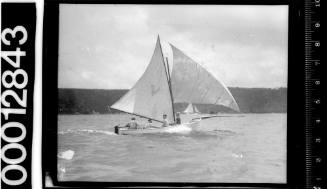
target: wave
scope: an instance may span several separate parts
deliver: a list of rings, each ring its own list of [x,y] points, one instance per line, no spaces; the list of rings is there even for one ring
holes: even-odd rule
[[[69,129],[65,131],[60,131],[57,133],[62,135],[67,134],[79,134],[86,133],[99,134],[97,133],[108,135],[116,135],[116,133],[109,131],[104,130],[100,130],[84,129]]]
[[[236,135],[237,133],[233,131],[229,130],[226,130],[216,129],[211,132],[214,132],[224,134]]]
[[[67,160],[71,160],[73,157],[75,153],[73,150],[66,150],[68,151],[64,151],[57,154],[58,158],[66,159]]]
[[[218,137],[222,139],[226,137],[232,137],[237,135],[239,134],[233,131],[227,130],[210,130],[212,131],[204,130],[194,130],[189,134],[194,137],[199,138],[206,137],[204,138],[213,137]]]
[[[245,156],[241,153],[232,153],[231,156],[235,158],[242,158]]]

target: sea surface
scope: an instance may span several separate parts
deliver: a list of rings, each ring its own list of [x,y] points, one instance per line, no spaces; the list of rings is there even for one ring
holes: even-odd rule
[[[240,183],[286,183],[286,133],[287,127],[286,122],[287,114],[228,114],[213,118],[202,120],[199,127],[195,130],[185,129],[178,129],[174,132],[153,134],[145,134],[136,136],[118,135],[114,134],[114,125],[127,123],[132,115],[122,114],[108,114],[104,115],[59,115],[58,120],[58,180],[63,181],[144,182],[217,182]],[[182,120],[189,119],[188,115],[182,115]],[[142,122],[147,121],[137,118],[137,121]]]

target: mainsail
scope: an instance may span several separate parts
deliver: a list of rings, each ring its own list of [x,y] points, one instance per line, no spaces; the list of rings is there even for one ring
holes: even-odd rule
[[[211,104],[222,105],[230,108],[234,110],[239,112],[239,108],[235,100],[229,91],[222,82],[219,81],[212,75],[200,65],[183,53],[183,52],[172,45],[171,46],[173,54],[173,66],[171,76],[171,83],[172,91],[175,103],[184,103],[189,102],[201,104]]]
[[[168,78],[159,38],[158,35],[156,46],[153,55],[149,64],[144,73],[134,86],[121,98],[117,102],[110,107],[118,110],[125,112],[145,117],[150,118],[157,121],[162,121],[163,114],[166,114],[169,122],[173,122],[174,118],[173,112],[172,101],[168,82]]]

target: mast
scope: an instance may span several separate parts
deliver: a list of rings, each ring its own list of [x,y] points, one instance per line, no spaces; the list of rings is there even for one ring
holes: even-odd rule
[[[166,56],[166,61],[168,74],[167,75],[169,88],[170,92],[172,105],[173,115],[174,122],[176,121],[175,118],[174,102],[172,91],[171,82],[170,71],[169,66],[168,59]]]
[[[124,112],[139,116],[150,118],[157,121],[162,122],[162,115],[167,113],[167,117],[170,123],[172,123],[174,118],[172,105],[171,100],[170,88],[168,82],[166,66],[165,60],[163,57],[160,41],[158,36],[154,51],[149,64],[148,65],[143,74],[128,92],[124,94],[121,98],[112,105],[110,107]]]
[[[167,66],[165,63],[165,60],[163,54],[161,43],[159,35],[158,36],[159,43],[160,45],[160,49],[162,53],[161,53],[163,61],[164,67],[165,67],[165,71],[166,75],[169,88],[170,95],[171,99],[172,106],[173,120],[175,123],[175,116],[174,107],[174,103],[172,93],[170,78],[168,59],[166,57],[167,62]]]

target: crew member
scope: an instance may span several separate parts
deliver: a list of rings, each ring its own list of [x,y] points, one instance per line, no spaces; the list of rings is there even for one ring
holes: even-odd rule
[[[151,118],[150,120],[149,118],[147,124],[146,123],[144,128],[148,128],[153,127],[152,122]]]
[[[136,121],[134,117],[132,117],[131,120],[125,127],[128,127],[130,129],[137,129],[138,127],[138,123]]]
[[[181,122],[180,113],[178,111],[176,114],[176,124],[181,124]]]
[[[163,114],[163,123],[162,127],[166,127],[169,126],[169,121],[168,123],[167,115],[165,114]]]

